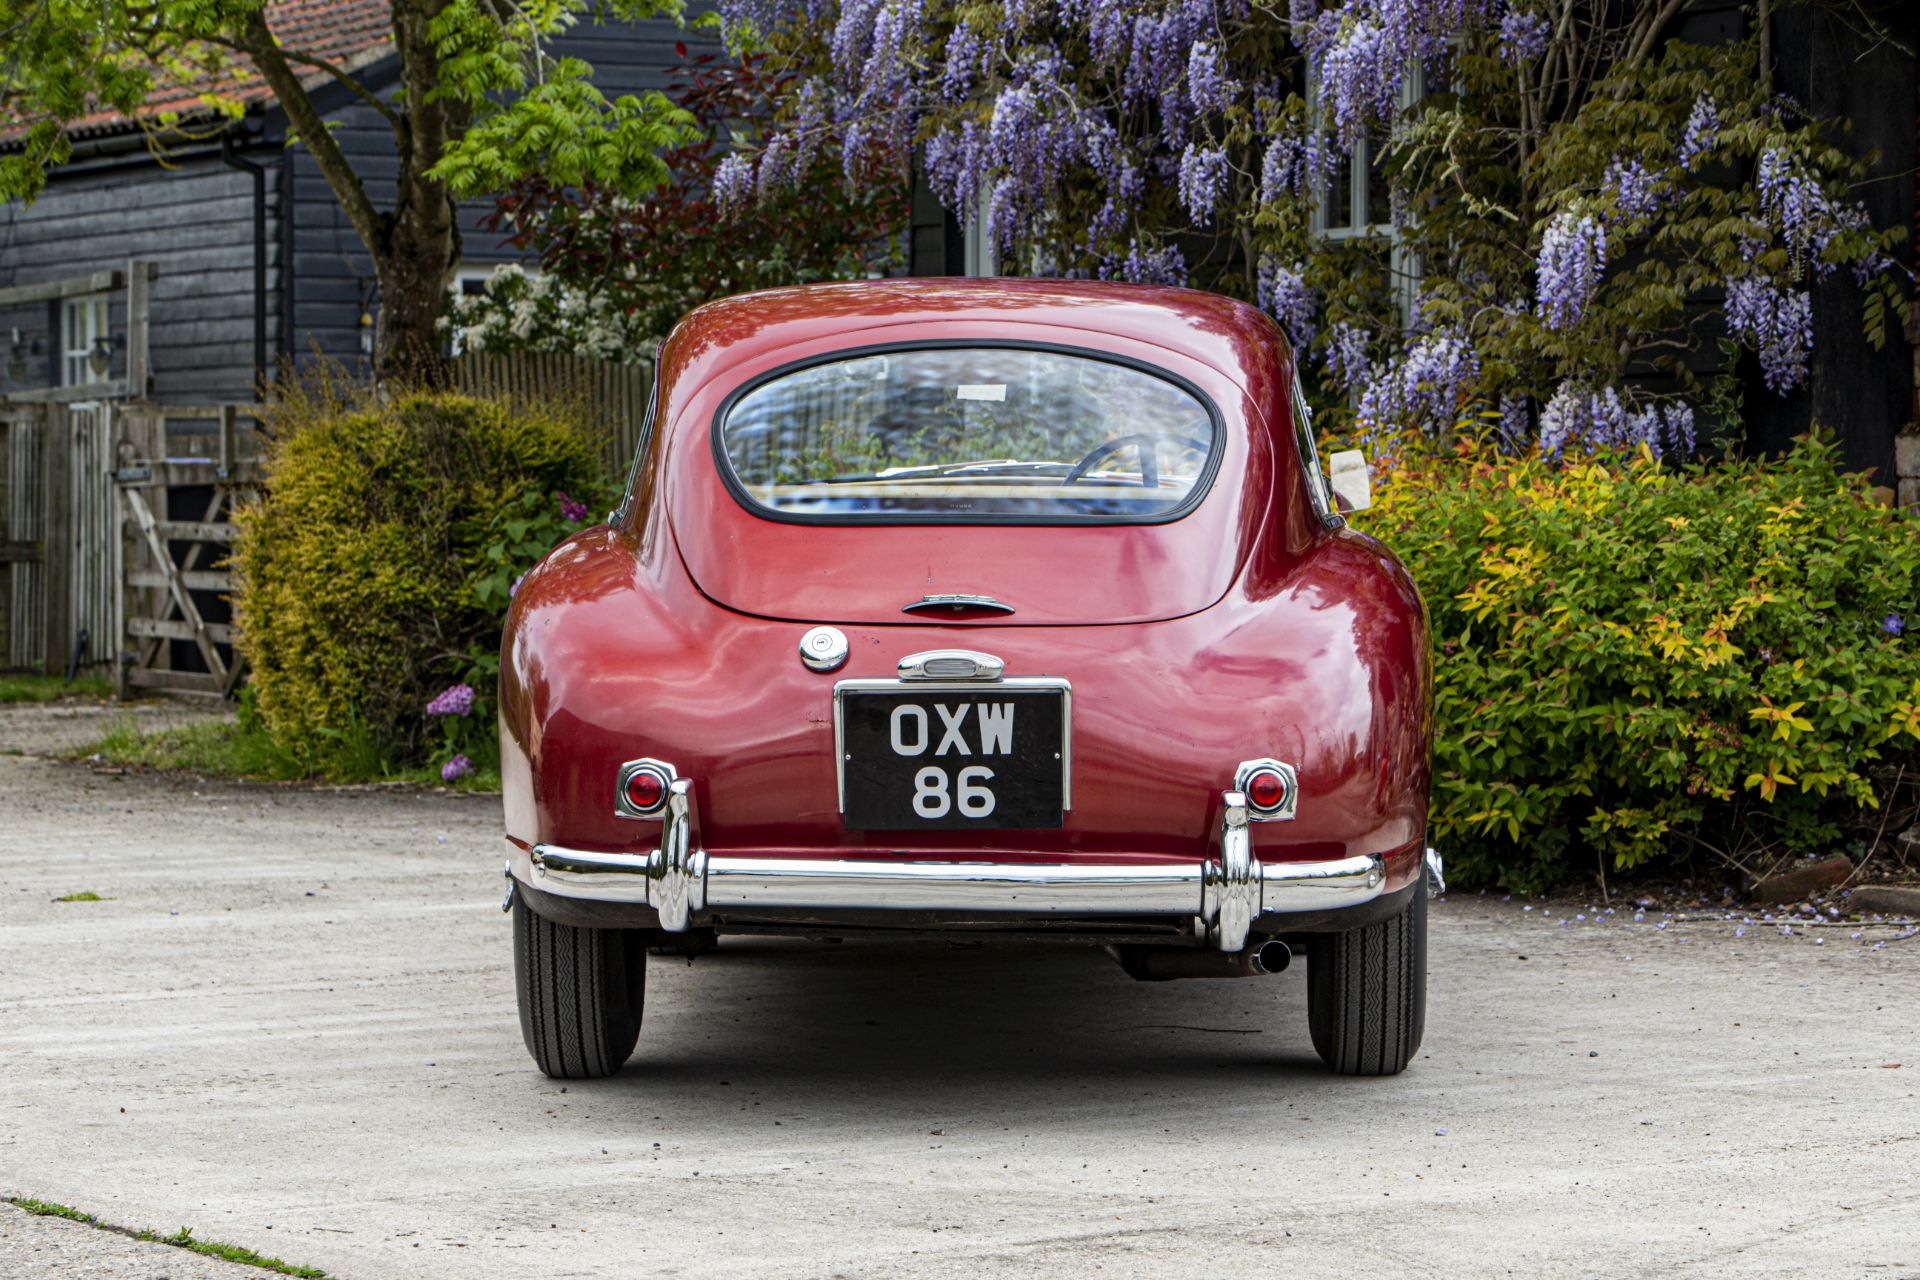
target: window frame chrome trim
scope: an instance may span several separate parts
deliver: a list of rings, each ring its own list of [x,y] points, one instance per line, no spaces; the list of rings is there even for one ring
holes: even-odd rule
[[[1320,462],[1310,408],[1307,402],[1298,368],[1296,363],[1290,367],[1289,389],[1294,438],[1311,504],[1326,530],[1337,530],[1345,527],[1347,521],[1337,510],[1325,472]]]

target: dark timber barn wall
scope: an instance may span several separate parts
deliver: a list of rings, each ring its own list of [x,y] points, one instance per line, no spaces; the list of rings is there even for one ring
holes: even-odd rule
[[[77,141],[77,160],[55,173],[37,202],[0,206],[0,288],[124,268],[130,257],[150,258],[160,266],[152,298],[152,360],[156,398],[173,404],[252,400],[255,386],[254,174],[229,165],[216,144],[176,151],[165,168],[149,155],[140,134]],[[284,147],[285,119],[274,109],[251,112],[238,128],[234,160],[264,168],[266,299],[264,318],[268,366],[284,354],[305,360],[316,350],[355,368],[364,367],[362,316],[378,305],[371,264],[308,151]],[[681,60],[674,45],[684,40],[692,56],[720,50],[713,35],[655,21],[583,27],[552,47],[557,56],[579,56],[594,64],[596,85],[609,97],[667,88]],[[338,85],[314,94],[378,208],[390,207],[397,173],[393,136],[382,118]],[[0,310],[0,392],[58,385],[61,338],[57,304]],[[476,201],[461,210],[465,265],[482,267],[522,257],[477,225],[490,206]],[[397,81],[397,59],[366,68],[359,77],[385,96]],[[17,382],[4,374],[17,332],[27,351],[27,374]],[[112,334],[125,339],[124,293],[112,301]],[[115,348],[110,378],[125,376],[125,345]]]
[[[149,258],[161,266],[152,294],[151,347],[157,397],[178,403],[251,398],[254,318],[253,179],[224,165],[217,148],[190,153],[172,170],[158,168],[133,138],[134,149],[70,164],[35,203],[0,205],[0,286],[35,283],[125,267],[130,257]],[[58,303],[0,310],[0,346],[11,346],[15,329],[30,346],[25,387],[57,385],[60,338]],[[112,329],[117,338],[125,333],[124,293],[112,298]],[[277,290],[280,261],[277,245],[268,244],[268,290]],[[126,352],[116,348],[110,377],[124,377]],[[276,186],[267,183],[269,226],[278,214]],[[269,353],[278,348],[278,319],[269,315]],[[20,386],[9,379],[2,390]]]

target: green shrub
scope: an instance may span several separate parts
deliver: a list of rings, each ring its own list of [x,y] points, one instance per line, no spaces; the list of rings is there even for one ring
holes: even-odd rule
[[[352,775],[422,759],[440,729],[429,729],[424,705],[450,684],[476,678],[476,659],[496,651],[505,604],[478,589],[498,571],[502,514],[558,505],[560,494],[597,494],[600,486],[593,446],[567,413],[537,413],[446,392],[405,392],[384,401],[344,402],[325,384],[295,391],[270,409],[264,500],[240,512],[235,610],[261,723],[272,738],[316,768],[335,758]],[[491,744],[491,716],[469,737],[478,752]],[[491,683],[481,689],[485,702],[475,721],[491,706]]]
[[[1871,501],[1860,479],[1838,474],[1830,447],[1808,441],[1783,459],[1669,469],[1644,456],[1552,464],[1536,455],[1511,459],[1473,442],[1442,458],[1409,447],[1405,461],[1382,475],[1377,506],[1357,521],[1406,559],[1430,610],[1436,701],[1432,834],[1463,881],[1533,891],[1573,874],[1629,868],[1697,845],[1752,867],[1756,853],[1808,850],[1833,842],[1847,818],[1877,806],[1875,775],[1920,743],[1920,528]]]

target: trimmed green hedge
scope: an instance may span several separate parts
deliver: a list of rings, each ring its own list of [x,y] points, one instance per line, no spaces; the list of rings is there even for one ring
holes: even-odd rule
[[[1873,502],[1860,479],[1838,473],[1831,448],[1808,441],[1784,458],[1671,469],[1646,456],[1553,463],[1468,443],[1444,457],[1405,447],[1405,460],[1380,477],[1377,505],[1355,523],[1389,543],[1409,565],[1430,610],[1436,694],[1433,836],[1460,882],[1529,891],[1702,846],[1736,865],[1764,865],[1765,854],[1831,848],[1920,742],[1920,534],[1920,525]]]
[[[588,494],[599,488],[595,450],[573,421],[450,393],[409,392],[382,402],[344,404],[325,389],[296,392],[270,408],[264,500],[240,512],[235,611],[261,722],[273,739],[313,764],[348,753],[363,767],[368,754],[394,764],[421,762],[429,748],[426,703],[450,684],[471,678],[476,659],[496,650],[505,600],[491,601],[479,587],[497,572],[501,513],[555,504],[557,493]],[[473,742],[491,741],[491,721]]]

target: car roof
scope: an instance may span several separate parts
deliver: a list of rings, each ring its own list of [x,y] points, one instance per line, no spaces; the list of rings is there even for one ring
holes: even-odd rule
[[[1257,308],[1222,295],[1178,287],[1105,282],[996,277],[992,278],[904,278],[807,285],[737,295],[699,307],[678,326],[663,348],[661,367],[696,386],[731,367],[764,354],[842,335],[849,347],[888,341],[879,332],[862,338],[861,330],[893,330],[946,322],[982,321],[1085,333],[1090,347],[1102,333],[1175,351],[1213,369],[1244,388],[1268,380],[1250,375],[1251,369],[1288,358],[1279,326]],[[1009,332],[1006,337],[1036,336]]]

